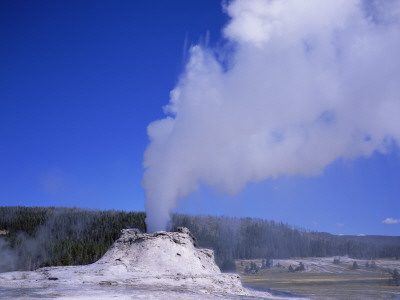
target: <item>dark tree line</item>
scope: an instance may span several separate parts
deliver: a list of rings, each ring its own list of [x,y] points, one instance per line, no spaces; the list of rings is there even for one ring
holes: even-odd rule
[[[19,270],[32,270],[42,266],[75,265],[91,263],[99,259],[119,236],[121,229],[131,226],[136,226],[146,230],[144,213],[116,211],[104,211],[86,210],[74,208],[34,207],[0,207],[0,230],[7,232],[0,244],[0,254],[3,254],[3,261],[0,265],[0,271]]]
[[[145,213],[141,212],[108,211],[86,210],[74,208],[34,207],[0,207],[0,271],[21,270],[31,270],[43,266],[89,264],[99,259],[119,236],[121,229],[133,226],[146,230]],[[310,232],[294,228],[286,224],[259,219],[204,216],[195,216],[174,214],[170,224],[170,229],[180,226],[188,227],[197,239],[200,246],[214,249],[217,263],[223,270],[234,270],[234,259],[266,259],[298,257],[316,257],[348,255],[355,258],[363,258],[400,257],[400,237],[370,236],[361,237],[351,236],[337,236],[326,233]]]
[[[309,232],[297,229],[283,223],[259,219],[245,218],[235,218],[204,216],[194,216],[175,214],[172,219],[173,226],[187,226],[197,238],[200,246],[214,248],[217,262],[220,266],[232,265],[228,262],[235,259],[252,259],[263,258],[268,259],[279,258],[340,256],[347,255],[354,258],[400,258],[400,237],[374,236],[339,236],[317,232]]]

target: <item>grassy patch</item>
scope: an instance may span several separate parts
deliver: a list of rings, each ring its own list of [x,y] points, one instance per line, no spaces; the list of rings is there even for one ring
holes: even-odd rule
[[[384,267],[380,267],[373,269],[368,269],[364,267],[357,270],[350,270],[350,263],[343,263],[339,266],[335,265],[330,266],[330,261],[325,259],[320,261],[316,259],[301,259],[299,260],[279,260],[281,267],[274,267],[267,269],[261,269],[257,274],[244,274],[245,266],[252,261],[245,260],[236,262],[238,272],[241,276],[243,284],[288,292],[300,295],[306,295],[316,299],[378,299],[382,298],[395,299],[400,299],[400,287],[396,286],[390,285],[391,276]],[[288,272],[288,265],[294,265],[298,261],[302,261],[306,267],[306,271],[298,272]],[[261,264],[261,260],[251,260],[254,262]]]

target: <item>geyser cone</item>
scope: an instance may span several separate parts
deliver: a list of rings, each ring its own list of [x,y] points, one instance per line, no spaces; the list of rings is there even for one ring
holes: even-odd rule
[[[187,228],[179,227],[176,232],[169,232],[161,231],[150,234],[141,233],[138,229],[124,229],[121,236],[113,245],[110,249],[96,264],[101,264],[107,266],[123,266],[128,272],[139,271],[149,275],[157,275],[161,274],[170,275],[194,275],[217,274],[221,273],[214,260],[214,254],[212,250],[196,248],[197,244],[196,240]]]

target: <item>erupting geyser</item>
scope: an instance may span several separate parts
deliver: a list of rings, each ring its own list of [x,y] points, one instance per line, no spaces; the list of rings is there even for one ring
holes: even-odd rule
[[[147,224],[149,232],[165,229],[170,214],[182,199],[203,184],[231,194],[239,191],[249,182],[257,182],[282,175],[297,175],[312,176],[320,174],[327,165],[340,158],[349,159],[370,155],[375,151],[386,152],[395,143],[399,144],[400,136],[400,1],[328,0],[235,0],[228,3],[224,9],[231,19],[223,31],[225,40],[222,47],[192,46],[189,61],[176,86],[171,93],[169,104],[165,108],[166,118],[151,123],[148,128],[150,143],[144,155],[145,172],[143,182],[146,193]]]
[[[237,274],[222,274],[214,260],[213,250],[197,248],[195,239],[187,228],[178,228],[177,232],[157,232],[153,234],[142,233],[137,229],[123,229],[120,237],[100,260],[90,265],[82,266],[56,267],[48,267],[29,272],[12,272],[0,274],[0,289],[8,289],[9,295],[20,295],[20,290],[29,289],[36,297],[38,292],[44,297],[48,295],[55,295],[59,298],[72,299],[108,299],[116,295],[127,295],[131,297],[150,296],[154,299],[215,299],[213,295],[222,296],[226,299],[231,297],[256,295],[264,299],[270,297],[270,293],[264,293],[248,290],[243,288]],[[106,288],[112,286],[111,290]]]

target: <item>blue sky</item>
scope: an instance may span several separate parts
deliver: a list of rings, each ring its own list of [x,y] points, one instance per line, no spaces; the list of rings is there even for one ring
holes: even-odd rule
[[[171,91],[178,84],[190,56],[189,47],[196,44],[222,49],[227,42],[221,31],[229,20],[218,1],[1,1],[0,6],[0,149],[0,205],[53,206],[73,206],[95,209],[120,209],[130,211],[144,211],[145,192],[141,185],[143,173],[143,155],[149,143],[146,127],[152,122],[165,117],[162,107],[168,103]],[[269,178],[258,183],[247,183],[244,189],[235,194],[226,194],[204,183],[199,190],[189,194],[177,207],[176,211],[180,212],[264,218],[283,222],[307,229],[342,234],[373,234],[400,235],[400,224],[383,224],[386,218],[400,219],[400,161],[398,147],[395,141],[384,155],[376,151],[364,156],[336,159],[316,175],[280,175],[274,179]]]

